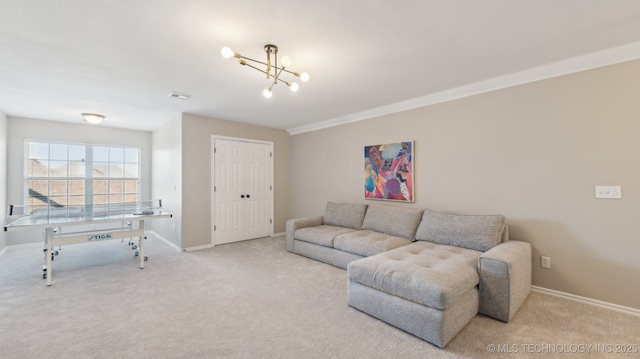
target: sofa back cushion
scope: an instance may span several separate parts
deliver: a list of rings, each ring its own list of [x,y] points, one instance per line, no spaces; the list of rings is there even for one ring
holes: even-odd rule
[[[497,245],[501,242],[505,226],[505,217],[501,215],[460,215],[438,212],[426,208],[416,234],[416,239],[435,243],[455,246],[482,251],[486,251]]]
[[[360,229],[367,209],[367,204],[349,204],[328,202],[326,207],[323,224],[355,229]]]
[[[422,216],[422,210],[415,209],[381,205],[370,205],[367,210],[362,227],[363,230],[370,230],[414,240],[415,234]]]

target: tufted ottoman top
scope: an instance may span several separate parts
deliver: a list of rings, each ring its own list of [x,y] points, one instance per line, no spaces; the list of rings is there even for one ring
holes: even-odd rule
[[[348,275],[349,279],[359,283],[403,298],[430,307],[444,310],[461,298],[467,292],[478,284],[477,259],[484,252],[447,245],[442,245],[424,241],[418,241],[407,245],[366,258],[361,259],[351,262],[348,266]]]

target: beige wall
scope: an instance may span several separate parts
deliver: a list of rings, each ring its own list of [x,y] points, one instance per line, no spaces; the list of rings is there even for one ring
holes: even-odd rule
[[[15,204],[22,204],[24,192],[23,184],[24,146],[24,139],[36,139],[68,141],[131,146],[137,146],[141,148],[142,167],[141,180],[141,193],[143,199],[151,198],[151,132],[118,129],[81,123],[77,124],[15,117],[8,117],[8,150],[7,185],[8,203]],[[41,230],[8,231],[8,245],[15,245],[42,241]]]
[[[274,233],[285,232],[285,222],[289,217],[289,169],[290,135],[285,131],[204,117],[188,114],[182,114],[182,198],[183,204],[182,213],[181,248],[197,247],[211,244],[211,136],[216,135],[267,141],[274,142]]]
[[[7,221],[6,218],[7,215],[6,210],[8,205],[6,193],[7,187],[6,188],[7,172],[7,152],[8,130],[8,119],[4,113],[0,112],[0,223],[3,228]],[[7,246],[7,236],[3,229],[0,229],[0,252]]]
[[[415,140],[415,203],[398,205],[464,213],[501,213],[507,217],[512,239],[530,242],[533,247],[533,285],[640,309],[640,142],[638,138],[640,131],[640,64],[639,60],[491,92],[372,119],[292,136],[291,143],[291,218],[321,215],[327,201],[374,203],[363,199],[363,145]],[[618,200],[594,199],[595,185],[622,185],[623,198]],[[539,264],[541,255],[551,256],[552,269],[542,269]]]

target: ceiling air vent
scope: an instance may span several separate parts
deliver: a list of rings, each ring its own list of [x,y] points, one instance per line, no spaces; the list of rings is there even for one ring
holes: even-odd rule
[[[167,96],[170,98],[174,98],[182,100],[186,100],[190,98],[192,96],[190,95],[176,92],[172,92]]]

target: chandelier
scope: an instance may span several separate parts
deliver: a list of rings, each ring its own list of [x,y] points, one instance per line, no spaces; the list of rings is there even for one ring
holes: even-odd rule
[[[286,56],[282,57],[279,65],[278,60],[278,47],[270,44],[263,46],[267,56],[266,62],[256,60],[243,56],[227,47],[222,48],[221,53],[224,58],[228,59],[232,57],[238,58],[240,65],[247,66],[266,74],[266,79],[271,81],[270,86],[262,92],[265,98],[271,98],[272,94],[272,88],[280,82],[285,84],[294,92],[298,91],[299,86],[296,82],[283,80],[280,76],[284,72],[297,77],[304,82],[308,81],[309,77],[308,73],[304,72],[300,73],[288,70],[292,62],[290,58]],[[260,68],[253,64],[260,64],[266,66],[266,68]]]

